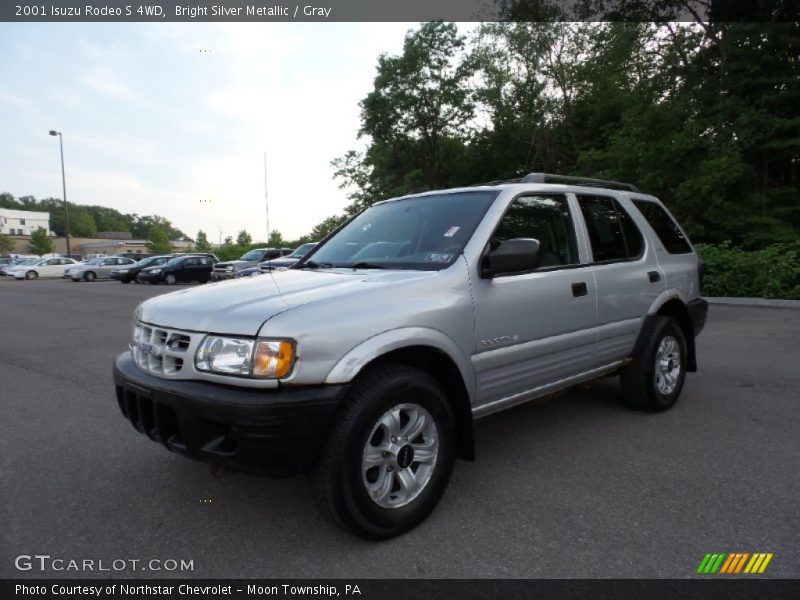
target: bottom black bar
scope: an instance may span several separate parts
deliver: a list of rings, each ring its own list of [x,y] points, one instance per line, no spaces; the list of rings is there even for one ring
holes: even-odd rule
[[[800,580],[750,578],[746,576],[726,578],[707,578],[700,576],[694,579],[676,580],[663,579],[643,580],[639,579],[511,580],[398,579],[393,580],[345,579],[317,580],[243,580],[239,579],[192,580],[172,579],[152,580],[90,579],[0,579],[0,599],[24,598],[81,599],[90,598],[188,599],[225,598],[257,599],[270,598],[350,598],[368,600],[381,600],[399,598],[406,600],[438,599],[469,600],[477,599],[528,600],[532,598],[603,599],[631,598],[657,600],[725,598],[731,600],[747,599],[778,600],[800,597]]]

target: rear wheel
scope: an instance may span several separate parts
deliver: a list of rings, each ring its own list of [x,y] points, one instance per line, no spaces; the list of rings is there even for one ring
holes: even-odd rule
[[[88,282],[92,282],[96,279],[96,275],[94,272],[90,271],[84,274],[84,280]]]
[[[25,279],[29,280],[33,280],[38,278],[38,274],[36,271],[30,270],[32,271],[28,271],[25,275]]]
[[[681,392],[685,380],[687,360],[687,346],[685,336],[682,329],[674,319],[664,316],[658,316],[638,354],[634,357],[633,362],[621,370],[621,383],[626,403],[634,408],[651,412],[657,412],[669,409],[675,404]]]
[[[448,485],[454,462],[454,418],[445,394],[436,381],[423,371],[405,366],[385,365],[371,370],[356,380],[347,396],[311,478],[314,495],[323,512],[340,525],[370,539],[389,539],[420,524],[435,508]]]

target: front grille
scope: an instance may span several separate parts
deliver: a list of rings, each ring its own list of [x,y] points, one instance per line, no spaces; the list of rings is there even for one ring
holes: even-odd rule
[[[187,333],[138,323],[135,328],[131,348],[132,355],[137,365],[143,370],[155,375],[164,377],[177,376],[183,368],[185,358],[187,360],[192,340],[191,335]]]
[[[117,402],[122,413],[140,433],[146,434],[150,439],[161,443],[173,450],[185,450],[186,446],[181,436],[177,415],[170,406],[152,401],[149,397],[144,396],[117,385],[116,390]]]

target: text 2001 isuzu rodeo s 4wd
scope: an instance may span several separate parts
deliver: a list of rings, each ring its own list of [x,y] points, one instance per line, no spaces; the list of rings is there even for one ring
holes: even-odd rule
[[[144,301],[136,310],[130,351],[116,357],[114,375],[118,405],[137,430],[173,451],[238,470],[277,476],[307,471],[320,506],[339,523],[368,538],[388,538],[418,525],[433,509],[446,489],[456,457],[473,459],[472,419],[602,376],[619,373],[626,402],[645,411],[665,411],[677,401],[687,372],[696,370],[695,338],[705,323],[707,303],[699,297],[700,262],[687,237],[660,202],[628,184],[532,173],[518,180],[407,196],[377,203],[348,222],[287,271],[171,293]]]

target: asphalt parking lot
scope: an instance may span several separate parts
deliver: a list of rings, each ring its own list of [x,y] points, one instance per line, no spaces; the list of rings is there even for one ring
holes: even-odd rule
[[[477,462],[457,464],[450,488],[433,516],[417,530],[384,544],[363,541],[334,527],[317,514],[303,478],[272,480],[238,474],[220,479],[212,477],[208,466],[174,455],[135,432],[118,412],[111,379],[111,358],[126,347],[133,309],[142,299],[176,289],[163,286],[123,285],[116,282],[17,281],[0,278],[0,465],[2,469],[0,577],[89,576],[93,573],[17,571],[13,559],[20,554],[44,554],[67,559],[192,559],[194,570],[173,575],[199,577],[510,577],[691,577],[706,552],[774,552],[765,576],[800,578],[800,310],[712,305],[707,328],[698,340],[700,372],[689,376],[681,399],[674,409],[661,415],[638,414],[620,406],[616,379],[608,379],[546,403],[525,405],[477,422]],[[171,573],[122,571],[120,575],[162,577]]]

